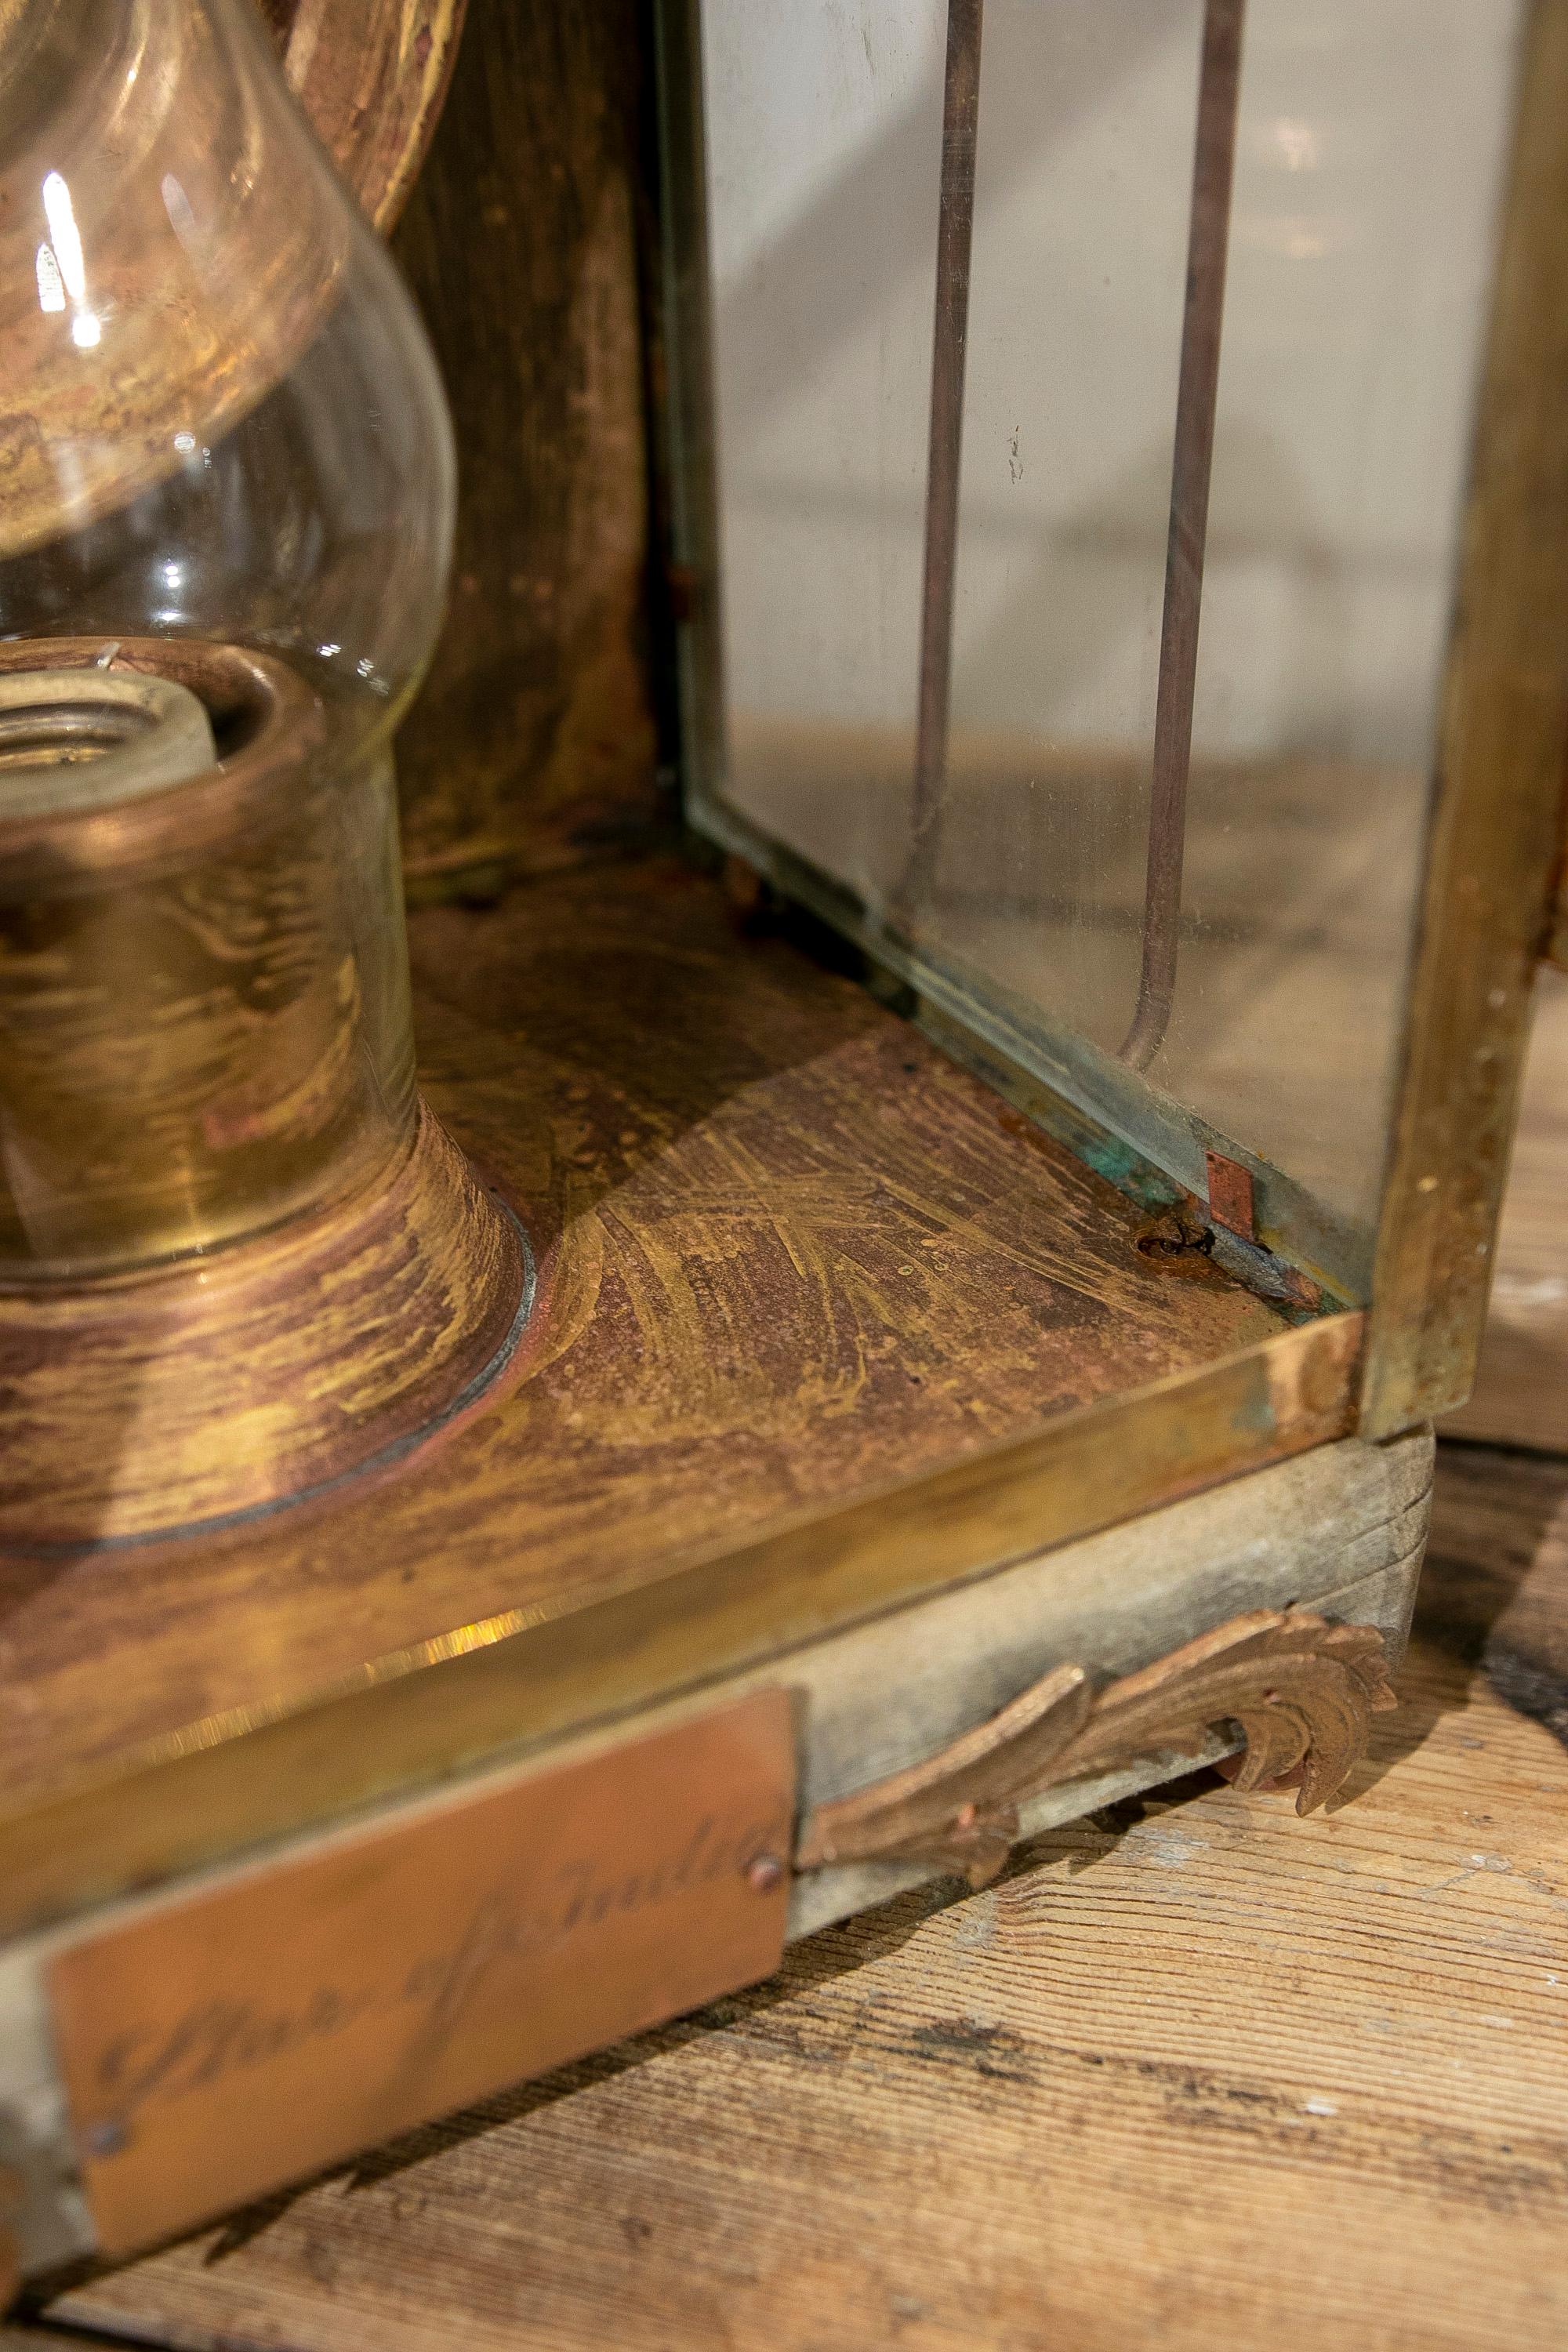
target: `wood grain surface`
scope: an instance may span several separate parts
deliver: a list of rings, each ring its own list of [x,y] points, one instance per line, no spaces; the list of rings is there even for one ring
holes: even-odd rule
[[[1444,1432],[1507,1444],[1568,1451],[1568,1382],[1561,1370],[1568,1359],[1568,975],[1543,969],[1539,977],[1522,1099],[1499,1240],[1489,1318],[1475,1389],[1468,1403],[1445,1420]]]
[[[636,1],[472,0],[440,124],[393,245],[426,318],[452,404],[460,469],[458,534],[447,622],[425,689],[397,739],[407,868],[416,888],[494,890],[510,875],[572,861],[642,833],[661,815],[646,642],[648,496],[638,269],[645,20]]]
[[[996,1888],[946,1907],[942,1892],[909,1896],[794,1948],[770,1985],[551,2077],[55,2303],[51,2321],[191,2352],[264,2346],[292,2352],[839,2352],[839,2347],[947,2347],[963,2352],[1189,2352],[1302,2343],[1335,2352],[1556,2352],[1568,2328],[1568,1753],[1508,1678],[1528,1626],[1568,1622],[1568,1467],[1465,1450],[1444,1465],[1434,1568],[1397,1716],[1381,1719],[1352,1802],[1300,1822],[1287,1795],[1238,1796],[1205,1777],[1040,1839]]]
[[[1285,1332],[1281,1363],[1190,1414],[1209,1479],[1226,1448],[1258,1444],[1271,1412],[1297,1423],[1295,1445],[1340,1432],[1335,1384],[1312,1385],[1352,1318],[1287,1333],[1281,1317],[1197,1256],[1158,1262],[1138,1251],[1139,1212],[865,995],[781,940],[736,941],[718,888],[672,864],[566,874],[515,893],[492,914],[426,908],[411,930],[426,1093],[451,1132],[520,1208],[540,1261],[540,1292],[518,1387],[401,1477],[202,1543],[0,1565],[0,1780],[9,1806],[156,1741],[189,1748],[191,1726],[230,1709],[248,1723],[334,1687],[364,1687],[367,1663],[428,1641],[473,1649],[462,1630],[505,1612],[542,1632],[604,1589],[647,1588],[689,1560],[1042,1430],[1053,1416],[1202,1367]],[[1101,1523],[1135,1487],[1137,1447],[1114,1427],[1086,1436]],[[982,1469],[974,1493],[988,1509],[994,1474]]]

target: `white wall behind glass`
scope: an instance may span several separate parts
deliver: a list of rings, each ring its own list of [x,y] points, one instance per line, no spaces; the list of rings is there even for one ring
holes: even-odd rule
[[[1371,1216],[1381,1161],[1521,20],[1517,0],[1248,0],[1199,667],[1183,954],[1173,1026],[1152,1082],[1357,1219]],[[949,803],[929,938],[1015,1001],[1114,1053],[1134,996],[1202,0],[985,0],[957,581]],[[945,12],[934,0],[705,0],[731,797],[751,817],[879,904],[901,871],[912,769]]]

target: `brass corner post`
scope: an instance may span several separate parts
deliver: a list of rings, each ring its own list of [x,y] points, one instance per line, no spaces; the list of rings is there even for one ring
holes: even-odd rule
[[[1363,1434],[1378,1439],[1415,1426],[1465,1401],[1474,1377],[1519,1091],[1533,972],[1551,924],[1548,887],[1559,842],[1568,724],[1568,409],[1562,397],[1568,353],[1568,0],[1533,0],[1520,62],[1518,121],[1479,399],[1458,596],[1440,717],[1436,779],[1393,1133],[1379,1217],[1361,1423]]]

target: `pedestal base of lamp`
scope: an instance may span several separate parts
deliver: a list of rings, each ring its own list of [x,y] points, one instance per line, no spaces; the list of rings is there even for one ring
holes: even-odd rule
[[[5,1398],[5,1442],[0,1467],[0,1546],[28,1550],[80,1549],[214,1532],[309,1499],[399,1462],[487,1398],[513,1362],[532,1301],[533,1263],[518,1221],[479,1181],[434,1117],[423,1107],[414,1147],[385,1186],[282,1232],[151,1274],[69,1288],[0,1293],[0,1391]]]

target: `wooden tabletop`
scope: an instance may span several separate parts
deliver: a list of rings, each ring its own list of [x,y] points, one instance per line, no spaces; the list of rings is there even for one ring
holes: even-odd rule
[[[993,1890],[956,1902],[951,1887],[901,1900],[795,1948],[772,1983],[510,2095],[190,2242],[62,2295],[16,2347],[97,2340],[241,2352],[1140,2352],[1310,2344],[1314,2352],[1555,2352],[1568,2338],[1568,1457],[1500,1418],[1489,1430],[1511,1444],[1446,1446],[1420,1620],[1401,1695],[1348,1801],[1301,1822],[1284,1796],[1239,1796],[1207,1775],[1040,1840]],[[1568,1318],[1532,1328],[1535,1387],[1568,1397]],[[1538,1228],[1568,1230],[1568,1158]]]

